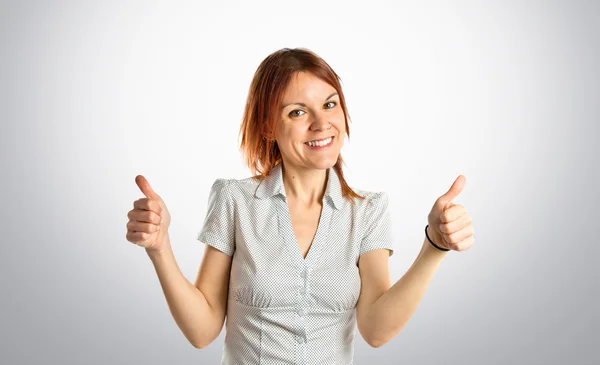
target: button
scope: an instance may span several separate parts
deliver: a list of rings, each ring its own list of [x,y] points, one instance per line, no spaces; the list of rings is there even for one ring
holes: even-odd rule
[[[304,269],[300,274],[300,275],[302,278],[306,278],[306,272]]]
[[[303,337],[302,336],[298,336],[300,337],[297,337],[297,342],[300,343],[304,343],[305,341]]]
[[[298,309],[297,312],[298,315],[303,316],[305,315],[305,311],[302,309]]]
[[[306,289],[303,287],[301,287],[300,290],[300,294],[305,294],[306,293]]]

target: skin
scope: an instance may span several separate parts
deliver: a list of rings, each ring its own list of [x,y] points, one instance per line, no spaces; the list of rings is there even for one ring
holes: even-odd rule
[[[326,170],[334,165],[342,147],[345,133],[344,115],[337,96],[327,99],[336,89],[309,73],[299,73],[289,84],[283,99],[280,119],[275,134],[284,161],[283,178],[289,202],[296,234],[303,254],[307,252],[317,221],[306,218],[294,220],[295,212],[303,212],[298,217],[318,217],[319,208],[326,186]],[[411,267],[399,281],[391,285],[388,263],[388,250],[376,249],[362,255],[358,263],[362,286],[356,308],[358,329],[363,338],[373,347],[380,347],[396,335],[406,324],[414,313],[439,265],[447,253],[434,248],[424,239],[421,251]],[[462,206],[452,203],[464,186],[466,179],[461,175],[456,180],[450,190],[436,201],[428,218],[430,235],[440,246],[459,251],[468,249],[473,243],[471,220]],[[335,136],[332,147],[322,151],[312,151],[303,143],[331,135]],[[293,103],[304,103],[304,107]]]
[[[304,256],[312,240],[320,211],[320,206],[326,185],[326,170],[335,164],[343,144],[345,133],[345,122],[338,96],[328,97],[336,91],[332,86],[308,73],[299,73],[289,84],[285,94],[275,136],[284,160],[284,182],[295,232]],[[180,329],[196,348],[203,348],[213,342],[220,333],[225,320],[229,278],[232,258],[208,244],[195,282],[192,286],[181,272],[175,260],[167,231],[171,218],[164,202],[143,176],[138,176],[135,181],[146,197],[134,202],[134,209],[128,213],[127,240],[145,247],[154,265],[171,312]],[[415,311],[439,265],[447,253],[434,248],[424,239],[421,251],[410,269],[391,287],[388,265],[388,250],[376,249],[362,255],[358,263],[361,282],[361,291],[356,308],[358,330],[368,344],[374,347],[380,347],[391,339],[404,327]],[[440,246],[460,251],[470,248],[474,243],[472,221],[463,206],[452,202],[463,189],[467,178],[460,175],[448,192],[437,199],[428,217],[430,237]],[[310,151],[304,142],[331,135],[335,136],[332,147],[321,151]]]
[[[276,129],[275,138],[281,152],[284,166],[283,171],[283,178],[287,197],[306,206],[320,205],[326,186],[326,170],[335,165],[343,145],[345,133],[345,117],[336,91],[331,85],[308,72],[298,72],[291,80],[284,94],[279,121]],[[312,150],[304,143],[329,136],[334,136],[333,144],[325,150]]]

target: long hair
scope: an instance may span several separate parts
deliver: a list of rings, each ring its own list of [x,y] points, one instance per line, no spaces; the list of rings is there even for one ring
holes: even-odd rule
[[[331,85],[338,93],[345,120],[346,134],[350,139],[349,116],[341,86],[341,79],[323,59],[308,49],[302,48],[284,48],[274,52],[265,58],[256,70],[249,89],[242,121],[239,133],[241,137],[240,150],[248,166],[256,179],[262,181],[276,165],[282,162],[282,157],[274,137],[284,93],[293,75],[299,72],[309,72]],[[358,194],[348,185],[343,175],[342,166],[344,162],[340,153],[336,163],[333,167],[338,175],[341,184],[342,196],[353,204],[353,198],[364,199],[365,197]]]

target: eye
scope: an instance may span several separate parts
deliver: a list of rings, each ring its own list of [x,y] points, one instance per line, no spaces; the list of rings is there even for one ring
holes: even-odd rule
[[[305,113],[304,112],[303,110],[294,110],[289,113],[290,118],[291,117],[296,117],[301,115],[303,114],[297,114],[297,112]]]
[[[329,102],[325,104],[326,106],[330,104],[334,104],[330,107],[327,108],[329,109],[334,108],[337,104],[336,102]]]

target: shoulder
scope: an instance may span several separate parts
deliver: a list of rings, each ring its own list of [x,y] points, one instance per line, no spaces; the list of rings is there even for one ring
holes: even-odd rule
[[[228,199],[231,195],[231,179],[225,178],[220,177],[215,179],[211,186],[210,191],[210,198]]]
[[[360,189],[353,189],[355,192],[364,197],[364,199],[355,199],[356,205],[356,209],[363,210],[369,210],[376,206],[387,205],[389,200],[389,196],[387,192],[383,191],[372,191]]]
[[[388,193],[384,191],[370,191],[359,189],[354,189],[357,193],[365,197],[364,201],[366,201],[370,203],[377,201],[381,199],[387,199],[388,197]]]
[[[254,198],[256,190],[261,181],[252,177],[241,178],[225,177],[219,177],[214,180],[211,189],[211,193],[226,196],[234,201],[243,201],[248,202]]]
[[[247,177],[238,179],[231,179],[233,185],[234,184],[235,185],[237,189],[254,193],[260,182],[257,178],[250,176]]]
[[[230,189],[248,189],[253,187],[256,188],[259,184],[259,180],[252,177],[241,178],[225,177],[218,177],[213,180],[213,187],[221,188],[226,187]]]

